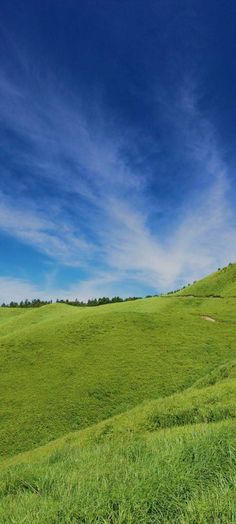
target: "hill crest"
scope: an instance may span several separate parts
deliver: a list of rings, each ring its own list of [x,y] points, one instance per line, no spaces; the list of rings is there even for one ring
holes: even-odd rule
[[[236,263],[229,263],[229,265],[223,268],[220,268],[215,272],[195,282],[191,285],[185,287],[176,293],[177,294],[183,296],[187,296],[210,297],[231,297],[236,298]]]

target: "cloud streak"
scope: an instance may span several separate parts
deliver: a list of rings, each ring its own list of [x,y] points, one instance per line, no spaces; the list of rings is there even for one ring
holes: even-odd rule
[[[236,232],[234,211],[230,208],[228,196],[229,186],[227,167],[222,159],[213,127],[201,114],[197,108],[197,95],[193,89],[184,87],[169,105],[166,117],[176,139],[175,147],[181,147],[183,156],[193,165],[198,184],[186,201],[171,214],[171,227],[163,234],[161,222],[154,218],[156,208],[160,207],[163,215],[168,214],[168,194],[165,202],[161,202],[164,195],[152,194],[150,187],[152,177],[134,167],[127,159],[126,150],[134,146],[135,136],[132,130],[125,130],[106,119],[106,114],[95,102],[88,118],[88,110],[74,94],[57,90],[54,83],[27,86],[27,81],[18,84],[3,73],[0,79],[0,117],[5,133],[2,138],[7,155],[10,149],[8,138],[14,136],[14,154],[7,166],[2,166],[2,190],[0,194],[0,230],[33,247],[62,266],[85,267],[88,275],[82,282],[79,278],[66,287],[40,290],[33,284],[17,279],[1,279],[2,300],[24,296],[52,297],[61,296],[87,298],[120,289],[124,296],[136,285],[138,290],[143,286],[156,292],[178,287],[186,282],[195,279],[236,258]],[[24,177],[15,176],[15,172],[24,173]],[[18,201],[14,196],[17,192],[21,195]],[[44,188],[44,195],[37,187]],[[161,150],[157,143],[157,153]]]
[[[23,242],[32,246],[46,255],[55,259],[62,264],[78,267],[84,264],[94,250],[94,247],[84,240],[79,237],[78,231],[75,231],[74,226],[58,219],[58,221],[56,216],[49,218],[31,204],[31,209],[27,200],[24,205],[14,205],[13,201],[0,193],[0,229],[5,232]]]

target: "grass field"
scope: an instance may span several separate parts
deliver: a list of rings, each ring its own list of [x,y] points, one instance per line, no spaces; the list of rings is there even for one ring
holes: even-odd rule
[[[205,279],[201,284],[201,297],[172,296],[146,299],[92,308],[79,308],[58,304],[46,306],[39,309],[17,309],[1,308],[0,313],[1,366],[0,370],[1,414],[0,523],[85,524],[236,523],[236,300],[228,295],[229,283],[233,286],[234,265]],[[225,298],[208,298],[207,294],[215,294],[216,285]],[[209,278],[213,283],[213,292],[209,293]],[[212,317],[216,322],[205,321],[204,316]],[[225,283],[219,283],[220,273]]]

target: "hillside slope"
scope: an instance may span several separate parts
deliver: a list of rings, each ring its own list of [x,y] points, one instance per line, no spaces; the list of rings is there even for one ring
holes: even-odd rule
[[[0,449],[2,458],[0,464],[0,523],[5,524],[222,524],[236,523],[236,328],[235,298],[227,297],[215,301],[205,295],[213,284],[224,291],[233,285],[235,266],[230,267],[199,282],[205,290],[203,297],[186,297],[178,296],[153,298],[92,308],[78,308],[60,304],[54,304],[36,309],[0,309],[0,400],[1,412]]]
[[[0,309],[0,349],[1,355],[0,378],[0,403],[1,409],[0,452],[3,457],[34,448],[71,431],[80,429],[127,410],[144,401],[158,398],[182,391],[204,376],[217,366],[235,358],[236,336],[235,324],[236,314],[231,299],[220,301],[197,299],[163,298],[156,298],[92,308],[78,308],[57,304],[31,310]],[[220,321],[213,324],[202,320],[202,315],[211,315]]]
[[[189,295],[204,297],[216,296],[225,297],[236,297],[236,263],[230,264],[226,267],[221,269],[206,277],[183,289],[176,294],[180,295]]]
[[[236,366],[233,362],[217,368],[186,391],[163,399],[145,403],[130,411],[82,431],[73,433],[42,448],[16,456],[2,463],[0,474],[0,520],[2,524],[34,523],[57,524],[74,523],[95,524],[134,524],[141,523],[178,524],[236,523],[235,487],[236,483],[235,465],[236,461],[236,409],[235,405],[236,387]]]

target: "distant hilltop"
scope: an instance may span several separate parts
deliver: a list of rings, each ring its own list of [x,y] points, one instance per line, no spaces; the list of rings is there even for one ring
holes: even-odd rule
[[[236,263],[229,263],[227,267],[220,268],[215,272],[198,281],[195,282],[191,285],[185,286],[180,290],[176,291],[175,294],[181,296],[208,297],[236,297]]]

